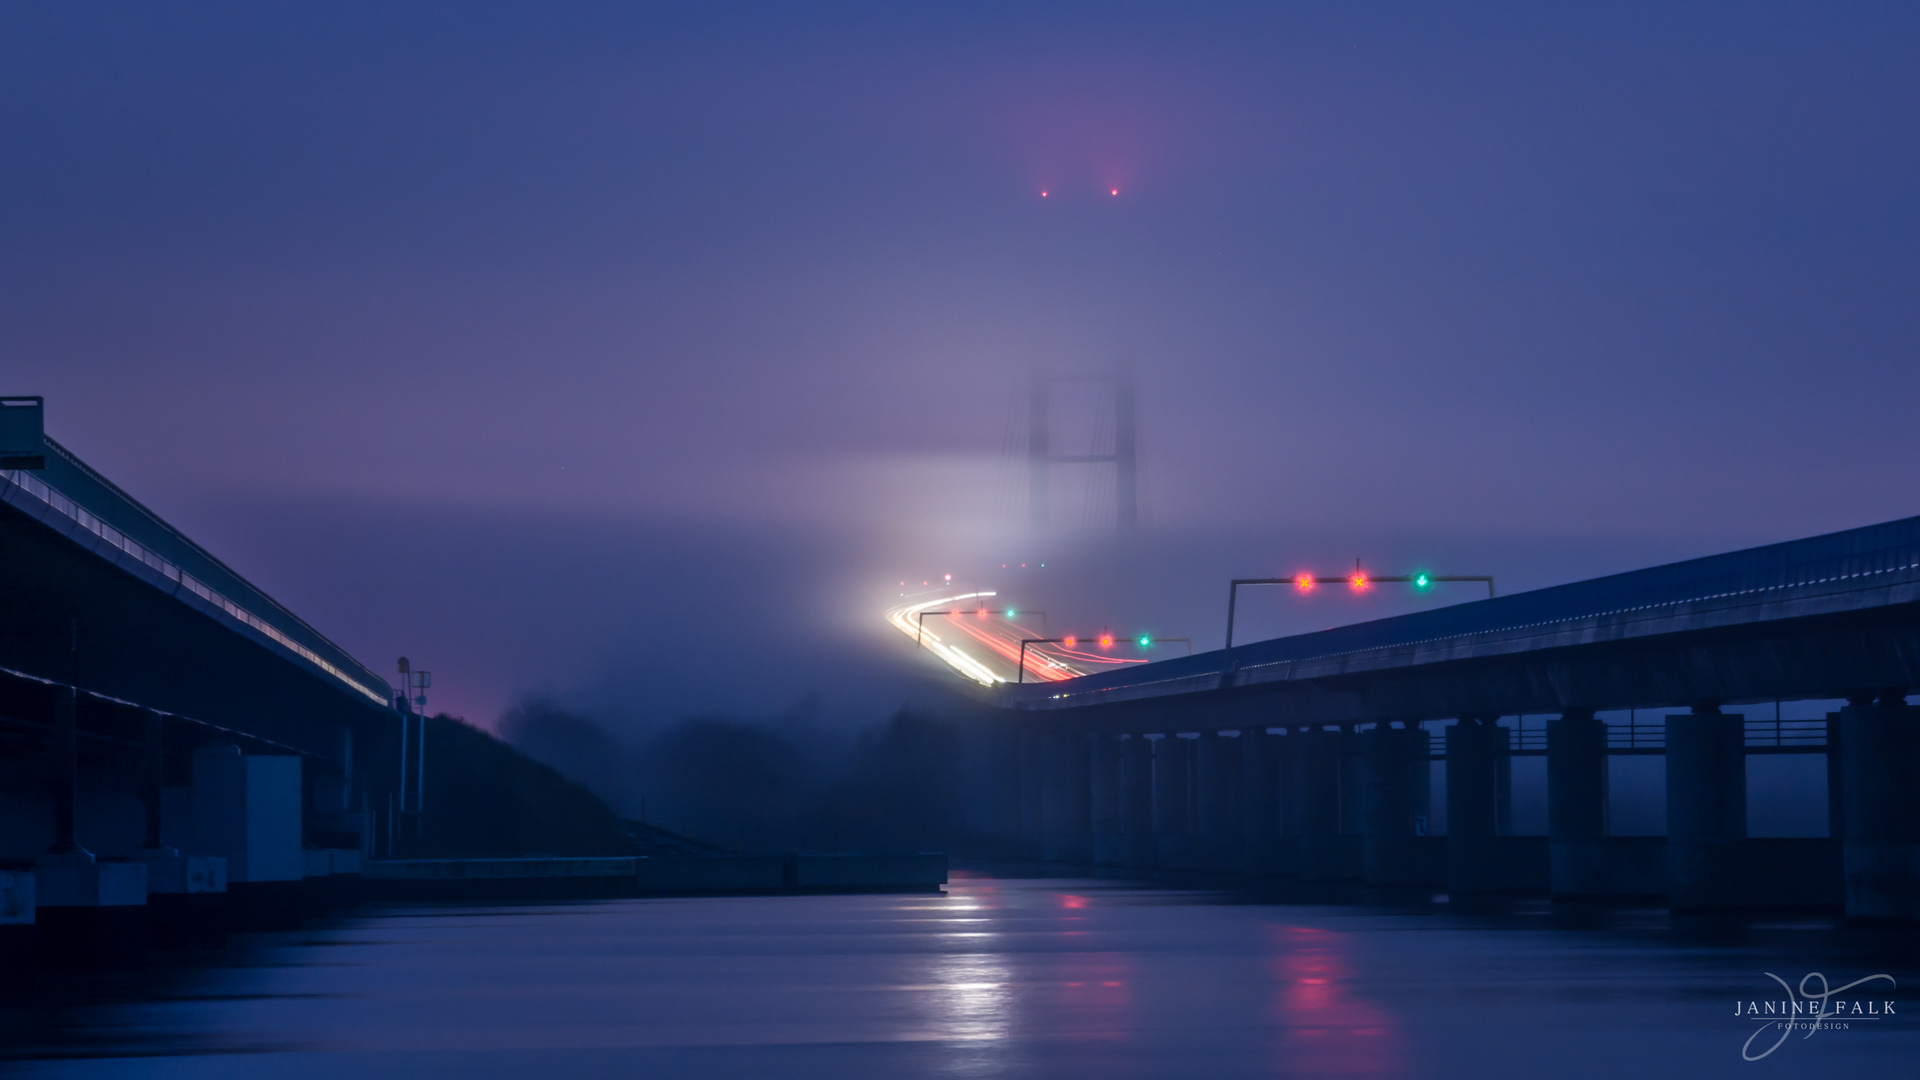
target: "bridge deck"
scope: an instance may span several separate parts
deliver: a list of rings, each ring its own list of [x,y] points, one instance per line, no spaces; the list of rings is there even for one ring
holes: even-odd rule
[[[0,470],[0,503],[10,506],[140,579],[320,675],[329,682],[369,702],[387,706],[393,693],[386,681],[50,438],[46,438],[46,467],[42,471]]]
[[[1465,661],[1512,660],[1546,652],[1615,643],[1651,643],[1668,637],[1754,627],[1822,616],[1894,612],[1901,622],[1920,622],[1920,516],[1831,534],[1696,559],[1497,598],[1256,643],[1048,684],[1003,688],[1002,704],[1021,709],[1058,709],[1260,686],[1402,672]],[[1630,701],[1594,702],[1598,707],[1626,707]],[[1920,657],[1906,657],[1902,671],[1920,662]]]

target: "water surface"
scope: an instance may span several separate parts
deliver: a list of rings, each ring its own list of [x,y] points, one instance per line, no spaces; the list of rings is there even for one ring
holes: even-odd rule
[[[80,1009],[8,1064],[26,1076],[144,1078],[626,1077],[1179,1076],[1522,1076],[1913,1075],[1920,1064],[1920,973],[1913,934],[1846,930],[1819,919],[1674,924],[1663,912],[1554,913],[1543,903],[1478,914],[1425,900],[1400,906],[1302,906],[1112,882],[957,876],[945,895],[636,900],[546,905],[390,909],[299,934],[259,936],[214,964],[160,977],[132,1000]],[[1896,1016],[1790,1040],[1758,1063],[1743,1062],[1741,1047],[1759,1024],[1734,1018],[1735,1002],[1783,998],[1767,971],[1794,983],[1815,970],[1837,983],[1885,971],[1900,982],[1896,992],[1853,990],[1846,999],[1896,1000]]]

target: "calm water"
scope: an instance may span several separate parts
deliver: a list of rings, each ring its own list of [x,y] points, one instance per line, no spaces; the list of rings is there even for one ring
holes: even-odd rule
[[[1291,1076],[1910,1076],[1920,1072],[1920,976],[1913,935],[1837,931],[1822,921],[1673,926],[1662,912],[1615,912],[1584,928],[1537,907],[1476,915],[1440,903],[1389,907],[1280,906],[1217,893],[1180,892],[1107,882],[957,877],[945,896],[644,900],[515,907],[406,909],[299,934],[260,937],[219,964],[154,979],[131,1000],[79,1010],[8,1070],[34,1077],[514,1077]],[[1790,1040],[1757,1064],[1742,1062],[1741,1046],[1759,1024],[1734,1018],[1734,1001],[1782,997],[1768,970],[1795,984],[1815,970],[1837,983],[1884,971],[1900,980],[1897,992],[1854,990],[1845,999],[1896,999],[1896,1016]]]

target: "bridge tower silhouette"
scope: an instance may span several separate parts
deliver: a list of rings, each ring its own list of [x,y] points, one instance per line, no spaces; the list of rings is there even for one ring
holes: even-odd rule
[[[1032,381],[1028,415],[1029,517],[1033,530],[1046,529],[1051,519],[1051,468],[1057,464],[1113,464],[1115,480],[1115,528],[1122,536],[1137,532],[1139,513],[1137,445],[1136,394],[1131,364],[1123,361],[1109,374],[1073,375],[1049,375],[1037,373]],[[1084,454],[1055,453],[1052,426],[1053,389],[1060,384],[1108,384],[1114,438],[1111,452],[1101,452],[1099,446]]]

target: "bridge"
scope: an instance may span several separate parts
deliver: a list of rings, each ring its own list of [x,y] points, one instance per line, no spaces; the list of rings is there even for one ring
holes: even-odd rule
[[[1034,855],[1053,859],[1444,887],[1456,894],[1538,889],[1563,900],[1664,896],[1675,909],[1826,906],[1860,919],[1920,920],[1920,712],[1905,699],[1920,683],[1920,517],[1217,651],[1023,686],[995,680],[980,689],[1010,733],[1000,752],[1002,805],[980,812]],[[1747,757],[1783,753],[1825,756],[1829,837],[1767,840],[1747,836]],[[1665,838],[1608,835],[1608,760],[1627,754],[1664,757],[1668,824]],[[1513,757],[1546,757],[1548,836],[1508,835]],[[1782,701],[1845,702],[1820,721],[1772,721]],[[1425,835],[1436,764],[1444,783],[1446,836]]]
[[[399,765],[405,738],[418,765],[420,731],[385,680],[43,433],[39,398],[9,398],[0,406],[0,680],[0,923],[35,919],[43,942],[64,937],[85,950],[116,938],[143,938],[150,924],[185,936],[203,932],[230,900],[244,922],[282,923],[330,879],[353,877],[405,813],[419,810],[418,786]]]

